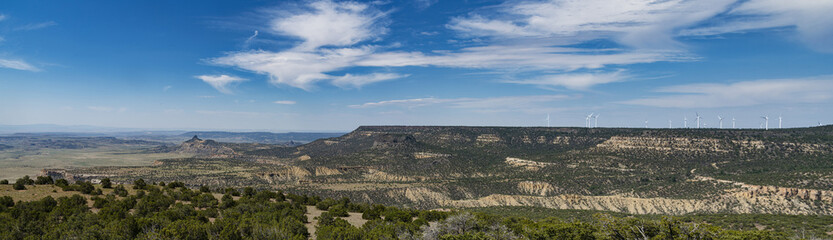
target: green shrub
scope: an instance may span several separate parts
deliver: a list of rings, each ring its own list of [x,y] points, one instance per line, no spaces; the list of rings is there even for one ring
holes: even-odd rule
[[[43,185],[49,184],[53,184],[54,182],[51,176],[37,176],[35,182],[34,180],[34,184]]]
[[[112,188],[112,184],[111,179],[107,178],[105,178],[101,180],[101,184],[102,188],[103,188],[107,189]]]

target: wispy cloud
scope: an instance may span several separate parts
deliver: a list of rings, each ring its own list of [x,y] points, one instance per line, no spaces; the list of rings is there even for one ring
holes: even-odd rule
[[[296,104],[296,101],[286,100],[280,100],[272,102],[276,104],[287,105],[292,105]]]
[[[557,70],[597,69],[610,65],[616,65],[642,63],[648,63],[660,61],[683,61],[694,59],[677,51],[624,51],[617,49],[606,49],[594,50],[547,46],[541,43],[520,45],[497,45],[465,48],[458,51],[427,54],[420,52],[392,52],[378,53],[367,56],[362,60],[355,63],[359,66],[381,67],[430,66],[465,68],[487,68],[491,69],[536,70],[544,69]]]
[[[0,21],[2,21],[6,19],[8,17],[6,15],[2,14],[0,14]]]
[[[502,82],[519,84],[534,85],[544,87],[561,87],[574,90],[586,90],[595,85],[617,82],[623,81],[627,79],[628,75],[624,73],[624,69],[612,72],[601,72],[579,73],[572,73],[548,75],[539,76],[532,79],[518,80],[508,80]]]
[[[166,92],[172,88],[172,86],[168,85],[166,87],[165,85],[162,89],[163,92]]]
[[[830,26],[833,22],[833,15],[829,14],[833,9],[833,1],[802,0],[790,1],[768,0],[748,0],[730,9],[726,14],[715,19],[708,25],[696,28],[683,30],[681,35],[713,35],[762,29],[782,27],[790,27],[794,29],[799,39],[814,49],[825,52],[833,52],[833,42],[829,40],[833,37],[833,30]]]
[[[38,72],[36,71],[41,71],[40,69],[22,60],[0,59],[0,67],[13,69],[20,70]]]
[[[711,0],[691,1],[677,0],[665,1],[643,0],[629,1],[607,0],[551,0],[547,1],[521,1],[508,3],[493,12],[462,17],[453,19],[448,27],[467,35],[507,38],[527,37],[571,39],[581,41],[587,38],[610,39],[632,47],[651,49],[674,49],[679,46],[673,39],[676,29],[692,26],[724,11],[737,0]]]
[[[200,75],[195,77],[207,83],[222,93],[231,94],[232,92],[230,88],[231,85],[248,80],[234,76],[224,75]]]
[[[280,16],[271,22],[271,30],[284,35],[300,38],[304,42],[295,48],[301,50],[314,50],[324,46],[349,46],[375,37],[383,33],[387,30],[376,20],[386,15],[383,13],[375,10],[366,4],[355,2],[346,2],[318,1],[307,5],[305,10],[295,11],[291,14],[284,16]]]
[[[34,23],[25,25],[15,28],[15,30],[20,31],[25,31],[36,30],[53,26],[57,25],[57,23],[53,21],[48,21],[46,22],[38,23]]]
[[[416,7],[420,9],[425,9],[431,6],[439,1],[440,0],[413,0]]]
[[[247,39],[244,43],[244,48],[249,48],[249,47],[251,44],[259,34],[259,31],[255,29],[253,35],[248,38]]]
[[[344,88],[360,88],[361,86],[373,83],[407,77],[410,76],[406,74],[384,73],[371,73],[373,74],[361,75],[357,75],[347,74],[343,76],[334,78],[331,82],[335,85]]]
[[[231,53],[225,56],[209,60],[213,64],[236,67],[246,70],[269,75],[271,83],[278,85],[283,84],[311,91],[315,83],[325,80],[333,80],[339,78],[328,73],[352,66],[360,58],[369,54],[373,51],[371,46],[349,47],[361,42],[370,40],[388,31],[379,20],[386,15],[366,4],[354,2],[344,2],[320,1],[310,3],[304,8],[289,12],[282,12],[270,22],[270,30],[275,33],[300,39],[300,43],[293,48],[277,52],[260,50]]]
[[[695,1],[675,0],[665,1],[643,0],[630,1],[608,0],[547,0],[545,1],[519,1],[506,3],[492,10],[452,19],[448,27],[465,35],[508,39],[517,38],[555,38],[561,40],[580,42],[590,39],[608,39],[632,47],[642,49],[677,49],[683,46],[674,39],[681,36],[702,35],[711,35],[777,27],[794,27],[799,37],[808,44],[822,50],[833,50],[833,44],[829,40],[833,34],[833,30],[829,26],[833,21],[833,16],[827,13],[833,11],[833,1],[805,0],[790,1],[772,0],[707,0]]]
[[[673,108],[708,108],[752,106],[766,104],[805,103],[816,103],[830,101],[833,97],[833,76],[820,76],[820,77],[789,79],[769,79],[739,82],[730,84],[697,84],[683,85],[660,88],[655,92],[673,94],[671,95],[636,99],[622,102],[621,103],[625,104]]]
[[[537,113],[551,111],[554,109],[551,104],[555,102],[571,98],[569,95],[536,95],[532,96],[513,96],[503,97],[481,98],[421,98],[390,100],[366,103],[354,105],[349,105],[350,108],[365,108],[388,107],[416,108],[427,106],[435,106],[451,108],[467,109],[478,112],[532,112]]]

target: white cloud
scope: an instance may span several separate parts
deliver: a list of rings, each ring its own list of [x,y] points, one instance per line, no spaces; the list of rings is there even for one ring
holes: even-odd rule
[[[673,49],[678,46],[672,39],[676,29],[691,26],[725,11],[736,0],[702,0],[696,1],[674,0],[663,1],[647,0],[622,1],[617,0],[552,0],[548,1],[522,1],[505,4],[493,17],[485,17],[477,14],[461,18],[454,18],[448,27],[464,34],[505,38],[524,37],[538,37],[542,38],[555,37],[583,40],[582,35],[590,35],[600,38],[611,39],[633,47],[655,49]]]
[[[173,87],[169,85],[165,86],[164,86],[162,90],[164,91],[162,92],[165,92],[171,89]]]
[[[310,52],[290,50],[281,52],[259,51],[254,51],[233,53],[223,57],[210,60],[215,64],[232,66],[262,74],[270,75],[270,83],[277,85],[283,84],[307,90],[311,89],[314,83],[334,78],[326,73],[352,66],[357,59],[370,53],[370,47],[360,48],[322,49]]]
[[[254,32],[252,36],[248,37],[246,41],[244,43],[244,48],[248,48],[255,39],[259,34],[260,33],[256,30],[254,30]]]
[[[354,2],[345,2],[319,1],[308,4],[309,9],[306,11],[296,12],[292,15],[277,18],[272,21],[271,28],[278,33],[303,39],[303,43],[296,48],[303,50],[313,50],[323,46],[349,46],[375,37],[387,31],[377,23],[377,19],[384,16],[380,11],[375,11],[365,4]]]
[[[15,30],[20,31],[25,31],[36,30],[53,26],[57,25],[57,23],[53,21],[50,21],[46,22],[29,24],[15,28]]]
[[[230,85],[248,80],[234,76],[224,75],[200,75],[195,77],[207,83],[222,93],[229,94],[233,92],[229,89]]]
[[[793,27],[801,40],[810,46],[820,51],[833,52],[833,41],[829,41],[833,36],[833,15],[829,14],[833,11],[833,1],[815,0],[797,0],[791,1],[769,0],[749,0],[742,3],[733,8],[722,18],[716,20],[713,24],[703,27],[685,30],[682,35],[713,35],[736,32],[741,32],[760,29],[780,27]]]
[[[503,81],[507,83],[534,85],[545,87],[562,87],[574,90],[586,90],[595,85],[623,81],[628,77],[623,70],[613,72],[593,73],[573,73],[549,75],[540,76],[533,79],[519,80],[513,80]]]
[[[276,104],[287,105],[292,105],[296,104],[296,101],[286,100],[280,100],[272,102]]]
[[[490,37],[506,39],[531,38],[552,38],[579,43],[588,39],[608,39],[638,49],[681,49],[681,45],[674,40],[679,36],[711,35],[779,27],[793,27],[800,40],[816,49],[822,51],[833,52],[833,41],[829,41],[833,35],[833,14],[833,1],[815,0],[797,0],[793,1],[773,0],[701,0],[697,1],[675,0],[660,1],[650,0],[621,1],[617,0],[549,0],[545,1],[523,1],[511,2],[498,6],[496,11],[454,18],[447,27],[465,35]]]
[[[385,15],[366,4],[351,2],[318,1],[308,4],[306,9],[285,13],[271,21],[271,29],[276,33],[301,39],[301,43],[293,48],[277,52],[261,50],[231,53],[225,56],[209,60],[211,63],[234,67],[270,76],[270,83],[277,85],[283,84],[310,91],[318,81],[331,80],[341,87],[350,86],[357,87],[364,84],[385,80],[386,75],[371,75],[363,77],[349,75],[340,77],[334,76],[327,73],[354,66],[357,60],[373,53],[375,47],[369,46],[351,47],[361,42],[370,40],[382,34],[386,31],[380,21]]]
[[[335,85],[344,88],[360,88],[361,86],[373,83],[395,79],[402,78],[409,76],[409,75],[398,74],[392,73],[371,73],[373,74],[361,75],[357,75],[347,74],[343,76],[334,78],[331,82]]]
[[[472,47],[453,52],[442,52],[428,55],[420,52],[389,52],[373,54],[356,63],[359,66],[385,67],[424,66],[455,67],[460,68],[519,69],[548,69],[569,70],[602,68],[608,65],[616,65],[642,63],[648,63],[660,61],[681,61],[694,59],[678,51],[624,51],[616,49],[608,49],[592,50],[546,46],[535,44],[526,44],[524,45],[497,45],[481,47]]]
[[[0,14],[0,21],[2,21],[6,19],[8,17],[6,15]]]
[[[730,84],[697,84],[673,86],[659,89],[656,92],[669,93],[673,95],[637,99],[621,102],[625,104],[675,108],[709,108],[750,106],[766,104],[805,103],[816,103],[830,101],[833,97],[833,76],[822,76],[821,77],[790,79],[771,79],[739,82]]]
[[[533,96],[516,96],[483,98],[451,98],[447,99],[439,98],[419,98],[409,99],[389,100],[353,105],[349,105],[350,108],[364,108],[387,107],[392,106],[397,107],[414,108],[428,106],[438,106],[452,108],[466,109],[479,112],[532,112],[539,113],[553,110],[552,103],[570,98],[570,96],[564,95],[535,95]]]
[[[22,60],[21,60],[0,59],[0,67],[14,69],[18,70],[31,71],[36,72],[41,70]]]
[[[328,1],[310,3],[308,10],[282,15],[271,22],[276,33],[297,37],[303,41],[298,46],[278,52],[262,50],[235,52],[208,61],[214,64],[238,68],[269,76],[273,85],[286,85],[307,90],[313,89],[318,82],[327,81],[342,88],[349,87],[357,88],[365,84],[398,78],[407,75],[374,73],[369,75],[347,74],[343,76],[334,76],[329,73],[356,67],[394,67],[423,66],[507,70],[551,70],[572,71],[580,69],[597,69],[612,65],[622,65],[663,61],[685,61],[694,59],[685,52],[674,50],[662,50],[640,49],[634,50],[612,49],[587,49],[560,47],[550,41],[540,40],[465,48],[451,51],[419,52],[389,51],[377,46],[367,45],[356,46],[361,42],[370,40],[383,34],[385,30],[380,24],[383,14],[367,5],[356,3],[335,3]],[[333,22],[349,25],[335,30],[322,26]],[[573,42],[560,41],[561,45]]]

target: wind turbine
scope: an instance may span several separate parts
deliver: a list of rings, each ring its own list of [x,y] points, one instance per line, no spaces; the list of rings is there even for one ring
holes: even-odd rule
[[[696,117],[697,127],[699,130],[700,126],[700,121],[701,117],[700,117],[699,113],[696,112]]]
[[[719,120],[719,128],[722,129],[722,125],[724,117],[723,117],[719,115],[717,116]]]
[[[648,128],[648,120],[645,120],[644,125],[645,123],[645,128]]]
[[[779,129],[783,128],[782,127],[782,116],[780,113],[778,118],[779,122]]]
[[[684,116],[684,128],[687,128],[687,117]]]
[[[586,127],[589,128],[591,127],[590,123],[590,119],[593,117],[594,113],[589,114],[591,115],[587,115],[585,121],[586,119]]]
[[[733,116],[732,121],[732,128],[735,129],[736,128],[735,125],[736,120]]]
[[[547,114],[546,120],[547,122],[547,127],[550,127],[550,114]]]
[[[672,128],[672,120],[668,120],[669,125],[669,129]]]
[[[598,126],[598,120],[599,114],[597,114],[593,117],[594,119],[595,124],[594,122],[594,128],[597,128]]]
[[[765,130],[768,130],[768,118],[769,120],[768,116],[761,116],[761,118],[765,120]]]

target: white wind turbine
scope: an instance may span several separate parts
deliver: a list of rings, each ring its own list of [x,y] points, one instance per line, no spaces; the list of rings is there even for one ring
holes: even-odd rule
[[[779,122],[779,129],[783,128],[782,127],[782,116],[780,113],[778,118]]]
[[[597,128],[598,126],[598,120],[599,114],[597,114],[593,117],[594,119],[594,128]]]
[[[547,127],[550,127],[550,114],[547,114],[546,120],[547,122]]]
[[[586,125],[584,125],[588,128],[592,127],[591,126],[590,123],[590,119],[593,117],[594,113],[589,114],[591,115],[587,115],[585,121],[586,119]]]
[[[687,117],[684,116],[684,128],[687,128]]]
[[[700,121],[701,117],[700,117],[699,113],[696,113],[696,118],[697,128],[700,128]]]
[[[761,118],[765,120],[765,130],[768,130],[768,118],[769,120],[768,116],[761,116]]]
[[[645,127],[646,128],[648,128],[648,120],[646,120],[644,121]]]
[[[669,129],[672,128],[672,120],[668,120],[669,125]]]
[[[736,128],[735,125],[736,120],[733,116],[732,121],[732,128],[735,129]]]
[[[722,129],[723,125],[722,126],[723,122],[724,117],[723,117],[719,115],[717,116],[719,120],[719,128]]]

